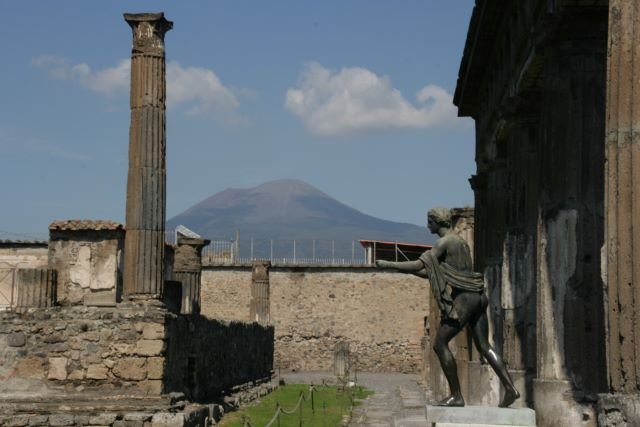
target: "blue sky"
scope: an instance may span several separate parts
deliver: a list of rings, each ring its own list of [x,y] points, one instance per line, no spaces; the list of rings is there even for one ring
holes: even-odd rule
[[[474,128],[471,119],[460,119],[451,103],[473,1],[406,0],[402,1],[329,0],[323,1],[205,1],[176,2],[0,1],[0,57],[3,61],[0,83],[0,177],[3,181],[0,214],[0,238],[21,238],[6,232],[46,237],[48,223],[58,219],[109,219],[124,222],[129,117],[128,88],[131,32],[121,13],[163,11],[175,28],[166,34],[168,102],[167,119],[167,217],[174,216],[206,197],[229,187],[248,188],[276,178],[302,179],[352,207],[379,218],[422,225],[429,207],[473,205],[473,196],[467,180],[474,171]]]

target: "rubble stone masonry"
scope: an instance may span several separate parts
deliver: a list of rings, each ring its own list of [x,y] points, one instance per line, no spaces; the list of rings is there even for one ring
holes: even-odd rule
[[[283,267],[273,266],[269,272],[270,292],[270,320],[275,329],[275,368],[285,370],[332,370],[334,346],[341,341],[348,341],[358,371],[419,373],[423,366],[421,343],[424,336],[424,324],[429,308],[429,283],[424,279],[405,274],[385,272],[368,267]],[[233,267],[204,267],[202,277],[202,313],[208,316],[231,320],[249,321],[251,294],[251,266]]]
[[[68,396],[97,394],[104,395],[158,396],[164,393],[175,392],[184,393],[187,398],[200,401],[213,401],[237,385],[269,377],[272,368],[273,329],[254,324],[236,322],[228,323],[197,316],[179,316],[153,306],[120,306],[116,309],[78,306],[31,309],[27,313],[0,312],[0,400],[22,396],[46,399],[63,393]]]

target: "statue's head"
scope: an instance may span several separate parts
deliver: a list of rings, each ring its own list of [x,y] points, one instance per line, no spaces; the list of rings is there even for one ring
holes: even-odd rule
[[[443,228],[451,228],[451,214],[450,209],[438,207],[437,208],[433,208],[428,211],[428,227],[432,232],[436,233],[438,229]]]

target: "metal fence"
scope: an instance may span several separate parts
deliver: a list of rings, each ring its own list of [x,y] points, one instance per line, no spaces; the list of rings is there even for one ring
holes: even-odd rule
[[[203,264],[236,264],[249,263],[255,260],[267,260],[276,265],[368,265],[365,248],[356,240],[322,239],[211,239],[210,244],[203,249]],[[176,237],[174,231],[167,230],[167,242],[176,244]]]

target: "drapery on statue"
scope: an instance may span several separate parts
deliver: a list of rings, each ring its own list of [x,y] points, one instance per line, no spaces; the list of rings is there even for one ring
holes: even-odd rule
[[[473,271],[469,246],[462,238],[452,230],[450,210],[443,208],[433,208],[428,213],[428,228],[431,232],[440,236],[432,249],[425,251],[417,261],[395,262],[380,260],[376,261],[376,266],[383,268],[390,268],[428,278],[431,284],[432,293],[441,312],[441,324],[438,330],[433,347],[438,357],[450,388],[451,395],[437,404],[441,406],[464,406],[465,402],[461,393],[455,360],[447,344],[466,326],[478,350],[491,366],[498,376],[505,390],[504,396],[499,407],[509,407],[520,395],[516,389],[501,357],[490,344],[488,340],[487,298],[484,292],[484,283],[482,274]]]

